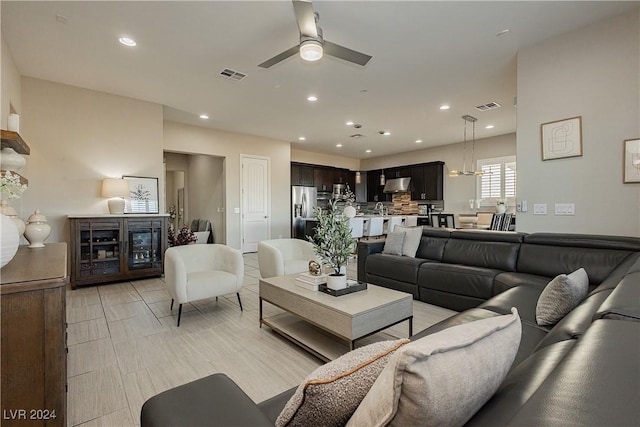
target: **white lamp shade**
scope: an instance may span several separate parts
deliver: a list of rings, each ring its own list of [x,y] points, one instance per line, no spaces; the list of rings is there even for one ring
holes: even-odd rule
[[[323,54],[323,48],[321,43],[315,40],[305,40],[300,46],[299,52],[301,58],[307,61],[316,61],[322,58]]]
[[[129,182],[123,179],[113,178],[105,178],[102,183],[102,197],[108,198],[117,197],[124,197],[129,195]]]

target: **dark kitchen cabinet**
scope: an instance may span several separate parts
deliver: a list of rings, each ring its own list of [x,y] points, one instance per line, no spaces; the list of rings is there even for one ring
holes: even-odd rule
[[[411,168],[407,166],[402,166],[404,167],[399,167],[391,168],[386,170],[385,173],[387,179],[400,178],[407,177],[411,177]]]
[[[443,200],[443,162],[432,162],[429,163],[412,166],[410,170],[411,176],[411,200]]]
[[[297,163],[291,163],[291,185],[310,186],[314,186],[314,167],[310,165],[301,164]]]
[[[336,180],[336,169],[328,167],[314,167],[314,184],[318,191],[333,191],[333,185]]]
[[[367,172],[367,202],[382,202],[387,201],[387,197],[391,201],[391,195],[383,193],[384,186],[380,184],[380,180],[381,170],[375,170]]]

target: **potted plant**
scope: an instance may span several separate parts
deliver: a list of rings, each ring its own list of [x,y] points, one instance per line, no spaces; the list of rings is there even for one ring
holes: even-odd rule
[[[197,241],[197,238],[187,225],[183,225],[183,226],[176,235],[173,225],[174,224],[170,224],[168,231],[168,241],[169,247],[193,244]]]
[[[327,277],[327,287],[331,289],[342,289],[346,287],[346,274],[343,270],[349,257],[353,251],[355,240],[352,236],[348,219],[343,214],[336,211],[334,204],[330,201],[328,210],[324,211],[316,208],[315,213],[318,220],[318,224],[314,237],[307,237],[313,245],[316,253],[323,262],[335,270]]]

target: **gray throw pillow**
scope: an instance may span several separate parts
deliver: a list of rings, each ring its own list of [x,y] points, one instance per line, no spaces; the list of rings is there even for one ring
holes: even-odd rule
[[[200,232],[208,231],[209,227],[209,220],[204,219],[200,219],[199,221],[198,230]]]
[[[405,239],[406,232],[402,231],[395,231],[387,235],[382,253],[385,254],[396,255],[403,256],[403,246]]]
[[[346,426],[365,426],[370,427],[391,425],[398,426],[450,426],[463,425],[491,398],[506,376],[515,358],[521,339],[521,323],[516,308],[511,308],[513,313],[454,326],[417,340],[400,348],[391,359],[354,413]]]
[[[199,219],[193,219],[191,223],[190,231],[191,230],[193,232],[197,232],[199,227]]]
[[[344,426],[367,393],[372,385],[395,351],[410,341],[406,339],[378,342],[354,350],[318,368],[306,378],[287,403],[275,422],[277,427],[290,426],[319,427]]]
[[[403,245],[403,255],[409,257],[415,258],[416,253],[420,244],[422,235],[423,228],[421,226],[411,227],[403,227],[397,226],[394,228],[394,232],[398,231],[402,231],[406,233]]]
[[[539,297],[536,308],[536,322],[541,326],[546,326],[553,325],[562,319],[578,305],[586,296],[588,292],[589,279],[584,268],[581,268],[568,275],[564,274],[559,275],[549,282]]]

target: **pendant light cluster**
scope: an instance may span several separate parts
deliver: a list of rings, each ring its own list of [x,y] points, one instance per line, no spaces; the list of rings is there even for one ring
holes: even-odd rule
[[[472,127],[471,156],[471,163],[473,168],[475,168],[475,123],[478,119],[474,117],[469,115],[465,115],[461,117],[465,121],[464,132],[463,161],[463,170],[452,170],[448,173],[449,177],[466,176],[480,176],[484,174],[484,171],[480,170],[474,170],[468,171],[466,168],[467,135],[467,124],[471,123]]]

